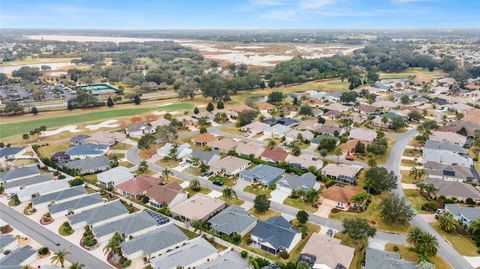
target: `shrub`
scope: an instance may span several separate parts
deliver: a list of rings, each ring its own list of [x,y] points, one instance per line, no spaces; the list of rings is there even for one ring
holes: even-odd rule
[[[65,179],[66,177],[66,176],[62,174],[58,176],[58,179]]]
[[[49,249],[46,247],[40,247],[42,248],[38,249],[38,254],[43,256],[48,254],[49,253]]]
[[[470,197],[466,199],[466,203],[470,205],[475,205],[475,201],[471,198]]]
[[[240,252],[242,258],[246,258],[248,256],[248,252],[246,250],[242,250],[241,253]]]
[[[268,186],[270,190],[275,190],[277,186],[275,185],[277,184],[273,183]]]
[[[393,251],[396,252],[400,251],[399,250],[399,247],[396,245],[393,246]]]
[[[59,228],[59,234],[63,236],[67,236],[73,234],[74,231],[73,230],[68,221],[65,221]]]
[[[438,208],[438,207],[437,203],[436,203],[432,201],[428,201],[430,202],[425,202],[421,207],[422,210],[424,210],[432,212],[436,211]]]
[[[6,250],[2,253],[5,255],[7,255],[11,253],[11,250]]]
[[[289,253],[287,251],[283,250],[279,253],[279,256],[283,259],[288,259],[289,257]]]

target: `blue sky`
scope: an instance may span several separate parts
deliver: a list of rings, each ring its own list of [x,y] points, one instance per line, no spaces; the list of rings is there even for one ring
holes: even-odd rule
[[[0,0],[0,28],[53,28],[98,29],[258,29],[281,28],[438,28],[480,28],[480,0],[156,0],[29,0]]]

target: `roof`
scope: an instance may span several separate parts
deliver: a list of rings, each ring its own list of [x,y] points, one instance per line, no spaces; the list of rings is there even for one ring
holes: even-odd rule
[[[157,222],[149,215],[144,211],[131,214],[121,219],[98,226],[93,228],[93,232],[97,238],[109,235],[118,232],[121,234],[129,235],[131,234],[157,225]]]
[[[6,191],[8,189],[17,187],[34,185],[42,183],[49,181],[54,180],[53,174],[51,173],[47,173],[45,174],[35,175],[33,176],[7,182],[3,185]]]
[[[430,175],[444,177],[452,177],[458,179],[465,180],[463,181],[470,180],[478,180],[478,174],[474,171],[474,167],[467,167],[460,165],[447,165],[435,162],[428,161],[424,163],[424,167],[427,174]]]
[[[190,155],[190,159],[194,158],[198,158],[199,161],[203,161],[204,163],[208,163],[216,156],[218,156],[220,159],[220,155],[218,153],[211,151],[193,150],[191,154]]]
[[[297,189],[308,190],[314,188],[317,183],[316,180],[316,176],[309,172],[300,176],[292,174],[288,174],[278,181],[277,184],[283,186],[293,189]]]
[[[424,148],[423,151],[423,158],[424,162],[436,162],[448,165],[455,164],[469,167],[474,164],[472,160],[469,156],[449,151]]]
[[[203,260],[217,253],[217,249],[214,247],[203,238],[198,236],[197,238],[190,240],[187,244],[172,251],[166,253],[151,260],[151,263],[155,269],[168,269],[182,267],[187,266],[198,261]]]
[[[275,106],[271,104],[266,102],[263,102],[259,104],[258,107],[259,110],[265,110],[274,109],[275,107]]]
[[[238,154],[246,155],[250,155],[252,154],[256,157],[258,157],[264,150],[264,148],[260,145],[256,143],[250,142],[248,143],[239,143],[235,150]]]
[[[286,171],[283,169],[263,164],[260,164],[250,169],[242,171],[240,174],[246,177],[253,178],[257,181],[259,181],[265,184],[270,184],[284,173]]]
[[[225,209],[209,220],[212,228],[224,234],[229,235],[236,233],[241,234],[249,227],[254,223],[256,223],[257,219],[249,214],[244,208],[235,205],[231,205]]]
[[[240,113],[247,110],[254,110],[254,109],[245,104],[241,104],[237,105],[231,108],[231,110],[237,113]]]
[[[240,254],[232,250],[222,255],[217,258],[195,268],[200,269],[222,269],[226,268],[231,269],[243,269],[248,268],[247,262],[240,256]]]
[[[318,132],[321,133],[325,133],[331,135],[335,135],[335,132],[337,132],[340,134],[343,130],[341,127],[333,125],[325,124],[321,124],[317,129]]]
[[[61,203],[49,205],[48,208],[49,212],[53,214],[65,211],[71,210],[75,210],[100,203],[102,203],[103,199],[100,193],[94,193],[89,195]]]
[[[178,145],[177,152],[175,157],[177,158],[181,158],[185,156],[190,153],[191,153],[191,148],[190,144],[186,143],[175,143]],[[162,157],[165,157],[170,155],[170,151],[171,151],[174,145],[173,143],[167,143],[162,147],[158,149],[157,150],[157,154]]]
[[[315,160],[313,156],[309,155],[302,155],[304,154],[297,156],[292,155],[288,155],[287,159],[286,160],[289,164],[296,165],[297,165],[304,168],[314,167],[316,169],[320,169],[323,165],[323,161],[318,159],[319,160]]]
[[[465,114],[462,120],[465,121],[476,123],[480,122],[480,109],[474,109],[476,110],[471,110],[465,113]]]
[[[36,255],[36,251],[29,245],[27,245],[22,247],[15,250],[9,254],[0,259],[0,268],[20,268],[20,266],[25,260],[29,259],[32,255]]]
[[[23,201],[30,200],[34,194],[38,194],[40,195],[65,189],[70,188],[69,184],[67,180],[53,180],[32,186],[28,186],[16,192],[20,200]]]
[[[277,249],[281,247],[289,248],[294,238],[299,232],[293,229],[291,224],[282,216],[275,217],[271,217],[266,221],[258,221],[256,225],[251,234],[257,237],[262,239],[262,243],[268,242],[273,248]]]
[[[259,121],[256,121],[241,127],[241,130],[249,130],[255,133],[259,133],[264,131],[266,129],[270,127],[270,125]]]
[[[89,137],[85,139],[86,144],[87,143],[98,144],[113,144],[119,141],[122,141],[126,139],[126,135],[124,133],[118,132],[112,132],[102,131],[93,134]]]
[[[462,198],[471,198],[475,200],[480,200],[480,194],[472,185],[463,183],[458,181],[449,181],[441,179],[437,179],[429,178],[427,183],[433,184],[437,190],[438,195],[442,195],[446,196]]]
[[[216,139],[214,135],[209,133],[202,133],[204,134],[199,134],[191,138],[191,141],[195,143],[205,143],[213,141]]]
[[[215,172],[219,172],[224,171],[228,174],[230,174],[237,170],[247,166],[250,164],[250,161],[233,156],[228,156],[224,158],[219,160],[215,161],[210,164],[210,169]]]
[[[365,263],[365,269],[375,269],[379,268],[386,269],[416,269],[416,263],[403,260],[400,259],[400,255],[395,252],[388,252],[376,249],[371,248],[367,248],[366,252]]]
[[[131,173],[129,168],[123,166],[119,166],[111,169],[98,174],[97,177],[98,181],[108,184],[109,182],[113,182],[114,186],[122,183],[135,177],[136,176],[132,173]]]
[[[284,134],[288,132],[290,129],[290,127],[285,125],[280,124],[276,124],[264,130],[264,132],[271,132],[280,134]]]
[[[90,158],[70,161],[64,164],[67,167],[73,169],[80,169],[81,171],[88,170],[104,169],[106,167],[110,166],[110,162],[108,158],[104,155]]]
[[[272,125],[276,125],[278,124],[288,126],[295,125],[299,123],[300,121],[296,119],[290,118],[270,118],[263,121],[263,123],[266,123]]]
[[[467,149],[453,143],[432,140],[428,140],[423,147],[427,149],[442,150],[450,151],[456,153],[467,154]]]
[[[340,187],[336,186],[332,186],[326,189],[321,192],[321,196],[325,199],[327,199],[343,203],[347,203],[351,201],[354,196],[362,191],[359,187],[348,185],[346,186]]]
[[[165,126],[166,126],[170,125],[171,121],[164,118],[160,118],[156,120],[149,123],[152,127]]]
[[[307,254],[311,255],[315,257],[315,264],[325,265],[329,268],[336,268],[339,263],[341,265],[348,269],[349,267],[354,255],[354,249],[350,247],[340,244],[341,240],[316,233],[313,233],[303,249],[301,254]]]
[[[147,189],[147,196],[153,199],[158,203],[162,204],[163,203],[169,204],[179,193],[184,193],[184,192],[181,186],[177,183],[169,183],[171,184],[163,185],[155,185]]]
[[[339,146],[342,150],[343,151],[350,152],[355,149],[356,146],[359,142],[365,145],[366,146],[368,146],[368,142],[357,140],[359,139],[349,139],[344,143],[339,145]]]
[[[82,211],[73,215],[66,216],[72,225],[85,221],[87,225],[91,225],[103,221],[110,219],[117,216],[123,215],[129,213],[127,209],[119,200],[115,200],[115,201]]]
[[[35,166],[27,166],[19,168],[14,169],[0,173],[0,180],[7,182],[18,178],[26,177],[35,175],[40,174],[40,171],[38,167],[34,165]]]
[[[358,111],[359,110],[363,112],[370,113],[375,113],[378,109],[379,108],[374,106],[368,105],[361,105],[358,107]]]
[[[369,142],[373,142],[377,136],[377,134],[375,130],[366,129],[362,128],[353,128],[350,132],[349,138],[356,139]]]
[[[70,140],[71,143],[74,144],[79,144],[84,140],[89,137],[89,135],[81,134],[79,135],[73,136]]]
[[[285,161],[288,156],[288,152],[287,152],[280,147],[277,147],[272,149],[266,148],[264,151],[261,156],[269,159],[275,162],[284,161]]]
[[[328,175],[336,177],[340,177],[345,176],[345,177],[354,178],[358,173],[361,169],[361,167],[345,164],[335,164],[331,163],[322,168],[321,171],[327,175]]]
[[[99,144],[94,145],[92,144],[86,144],[84,145],[77,145],[70,148],[65,152],[65,154],[70,156],[75,155],[98,155],[102,154],[107,150],[108,150],[109,145]]]
[[[158,178],[146,175],[139,175],[141,176],[137,176],[132,179],[123,182],[116,186],[116,188],[124,191],[128,193],[133,195],[137,195],[143,193],[152,186],[157,185],[163,182],[163,179]]]
[[[171,212],[189,219],[192,220],[196,220],[203,219],[214,212],[225,206],[225,202],[219,199],[213,198],[202,193],[198,193],[192,197],[178,204],[171,208]]]
[[[0,251],[2,251],[3,253],[4,248],[10,244],[17,241],[16,237],[10,234],[0,234]]]
[[[124,254],[130,255],[139,251],[143,251],[143,255],[147,256],[180,243],[188,240],[188,237],[183,234],[174,224],[166,224],[153,231],[143,234],[128,241],[121,243],[120,246]]]
[[[430,140],[434,140],[438,141],[455,143],[456,144],[462,146],[467,142],[467,138],[466,137],[456,133],[448,132],[437,131],[433,131],[431,135],[429,136]]]
[[[0,158],[2,158],[8,156],[17,154],[23,150],[23,148],[17,147],[5,147],[0,149]]]
[[[221,150],[222,151],[228,152],[230,150],[234,149],[238,144],[239,143],[229,138],[222,138],[224,139],[208,142],[208,144],[207,145],[212,148],[217,148]]]
[[[445,204],[445,209],[451,212],[452,214],[457,215],[461,215],[469,221],[474,221],[478,219],[480,219],[480,208],[472,207],[462,207],[457,204]]]
[[[73,197],[82,195],[87,193],[84,187],[82,186],[77,186],[63,190],[39,196],[32,199],[32,200],[33,205],[35,205],[53,201],[53,202],[58,201],[59,201]]]

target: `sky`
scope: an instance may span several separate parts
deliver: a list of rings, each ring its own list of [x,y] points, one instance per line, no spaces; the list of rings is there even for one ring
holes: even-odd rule
[[[480,0],[40,0],[0,0],[0,28],[60,28],[83,29],[287,29],[329,29],[342,28],[354,29],[453,28],[480,28]]]

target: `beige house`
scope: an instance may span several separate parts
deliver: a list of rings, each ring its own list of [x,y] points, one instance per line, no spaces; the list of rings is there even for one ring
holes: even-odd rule
[[[329,164],[327,165],[321,169],[321,173],[324,175],[339,181],[341,181],[352,184],[356,182],[356,177],[362,168],[358,166],[356,166],[345,164]]]
[[[235,149],[236,153],[242,155],[248,156],[252,155],[257,158],[263,153],[264,149],[265,148],[260,145],[252,142],[247,143],[243,143],[241,141]]]
[[[111,132],[100,131],[102,132],[97,132],[93,134],[89,137],[84,140],[85,144],[103,144],[111,146],[118,142],[124,141],[126,139],[126,135],[123,133],[119,132],[115,132],[109,133]]]
[[[250,161],[236,157],[232,156],[228,156],[224,158],[216,161],[215,161],[210,164],[210,170],[216,174],[221,175],[227,175],[229,176],[236,175],[247,168],[250,164]]]
[[[355,128],[350,131],[349,139],[356,139],[361,141],[365,141],[370,143],[374,141],[376,139],[377,135],[376,131],[374,130],[362,128]]]
[[[239,143],[229,138],[224,138],[220,140],[211,141],[213,142],[208,142],[207,145],[209,147],[213,150],[218,151],[222,153],[227,153],[231,150],[234,150],[238,144]]]
[[[313,233],[303,249],[299,261],[306,260],[311,256],[315,257],[315,261],[312,268],[340,268],[339,264],[344,267],[341,268],[349,268],[353,258],[354,254],[354,248],[349,247],[341,244],[341,240],[316,233]]]
[[[219,199],[213,198],[201,193],[199,193],[183,202],[178,204],[171,208],[172,215],[188,222],[192,222],[197,220],[201,220],[205,221],[219,212],[225,208],[226,203]]]
[[[430,140],[440,141],[444,142],[448,142],[456,144],[460,146],[464,146],[465,145],[467,141],[467,137],[461,135],[456,133],[448,132],[437,131],[433,131],[431,135],[429,136]]]
[[[240,129],[242,132],[246,132],[248,135],[253,136],[265,132],[263,131],[267,129],[271,126],[270,125],[259,121],[256,121],[241,127]]]

